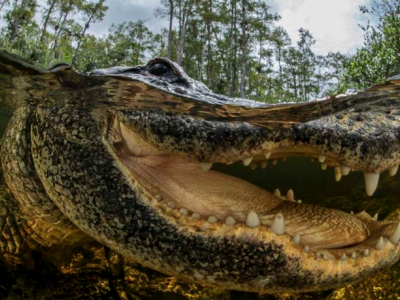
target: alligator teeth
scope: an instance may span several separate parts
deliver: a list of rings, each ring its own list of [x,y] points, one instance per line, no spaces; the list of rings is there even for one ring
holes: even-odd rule
[[[230,216],[228,216],[225,221],[225,224],[229,226],[231,226],[235,224],[236,224],[236,222],[234,218]]]
[[[352,211],[349,213],[352,215],[354,215],[354,212]]]
[[[357,255],[354,251],[351,255],[352,260],[353,259],[356,259],[357,257]]]
[[[255,170],[258,166],[258,164],[256,163],[251,163],[250,165],[250,169],[253,170]]]
[[[271,151],[265,153],[265,158],[268,159],[269,159],[271,155]]]
[[[366,186],[366,192],[368,196],[372,196],[374,193],[377,187],[379,180],[379,173],[369,173],[365,172],[364,175],[365,182]]]
[[[261,164],[261,168],[264,169],[267,167],[267,161],[262,161]]]
[[[376,221],[378,220],[378,213],[377,213],[373,216],[373,220]]]
[[[213,165],[213,163],[207,163],[204,162],[200,163],[200,165],[203,171],[209,171]]]
[[[321,170],[326,170],[327,168],[327,164],[323,163],[321,163]]]
[[[243,159],[243,161],[242,161],[244,166],[249,166],[253,159],[253,157],[250,157]]]
[[[276,197],[281,197],[281,193],[279,189],[275,189],[274,194]]]
[[[365,257],[369,256],[369,249],[365,249],[363,253],[363,254]]]
[[[388,169],[389,174],[391,175],[389,176],[395,176],[398,170],[399,166],[400,165],[395,165],[397,166],[394,166]]]
[[[308,253],[310,250],[309,246],[307,245],[303,248],[306,253]]]
[[[384,240],[382,236],[381,236],[375,246],[375,249],[378,250],[382,250],[384,246]]]
[[[252,209],[248,214],[246,220],[246,225],[251,228],[254,228],[260,226],[260,221],[258,215]]]
[[[345,176],[349,174],[351,170],[351,168],[350,167],[345,165],[342,165],[340,166],[341,174]]]
[[[342,176],[340,166],[336,166],[335,165],[334,170],[335,181],[339,182]]]
[[[298,199],[300,200],[296,201],[300,204],[302,203],[302,200]]]
[[[280,213],[278,213],[275,217],[273,222],[271,226],[272,231],[277,235],[281,235],[285,233],[285,224],[283,215]]]
[[[207,220],[208,223],[215,223],[219,220],[214,216],[209,216]]]
[[[292,189],[289,189],[287,192],[286,196],[287,200],[295,201],[294,200],[294,193]]]
[[[299,245],[301,240],[301,238],[299,234],[296,234],[293,238],[293,242],[297,245]]]
[[[324,162],[326,158],[324,155],[320,155],[318,156],[318,160],[320,163],[324,163]]]
[[[277,164],[278,160],[276,159],[275,158],[272,162],[273,165],[275,166]]]
[[[344,261],[347,260],[347,255],[345,253],[341,256],[340,260]]]
[[[395,230],[389,238],[390,242],[391,242],[395,245],[397,244],[400,238],[400,222],[399,222]]]
[[[200,214],[195,212],[195,213],[192,214],[192,218],[195,219],[200,219],[201,217],[201,215]]]
[[[188,216],[188,210],[185,208],[180,208],[179,211],[179,213],[186,216],[187,214]]]
[[[169,208],[174,209],[175,208],[175,204],[172,202],[168,202],[167,205]]]
[[[329,258],[327,254],[323,254],[323,258],[324,260],[328,260]]]
[[[161,201],[163,199],[161,195],[157,194],[156,196],[155,194],[155,198],[157,201]]]

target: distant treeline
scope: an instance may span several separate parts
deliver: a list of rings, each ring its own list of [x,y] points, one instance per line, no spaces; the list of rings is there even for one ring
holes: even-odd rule
[[[364,88],[400,71],[400,4],[398,0],[370,0],[367,6],[359,8],[372,21],[361,25],[364,32],[365,43],[353,56],[340,53],[329,53],[325,56],[314,55],[312,47],[316,41],[308,30],[300,28],[298,44],[293,44],[285,29],[276,25],[281,16],[272,13],[267,1],[243,0],[161,0],[159,8],[154,12],[157,17],[167,19],[169,26],[156,33],[150,31],[143,20],[138,20],[113,24],[106,35],[99,37],[87,33],[89,27],[103,19],[108,9],[103,0],[94,1],[86,0],[0,0],[0,22],[6,25],[0,28],[0,46],[27,58],[33,62],[48,66],[61,61],[69,63],[82,72],[115,65],[135,65],[145,63],[150,57],[165,56],[180,63],[190,76],[202,81],[217,93],[269,102],[288,101],[305,101],[329,94],[342,92],[349,88]]]

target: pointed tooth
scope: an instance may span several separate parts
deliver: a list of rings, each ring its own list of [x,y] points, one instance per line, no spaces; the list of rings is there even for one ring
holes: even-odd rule
[[[365,249],[363,253],[364,257],[370,256],[369,255],[369,249]]]
[[[316,258],[321,258],[322,254],[319,252],[316,253]]]
[[[258,166],[258,164],[256,163],[251,163],[250,165],[250,169],[253,170],[255,170]]]
[[[289,189],[287,192],[286,196],[287,200],[295,201],[294,200],[294,193],[292,189]]]
[[[214,216],[209,216],[207,220],[208,223],[215,223],[219,220]]]
[[[344,261],[347,260],[347,255],[345,253],[341,256],[340,260]]]
[[[301,240],[301,238],[299,234],[296,234],[293,238],[293,242],[297,245],[299,245]]]
[[[310,249],[308,245],[306,245],[303,249],[307,254],[310,250]]]
[[[327,254],[325,252],[323,255],[323,259],[325,260],[329,260],[329,258]]]
[[[340,168],[340,166],[336,166],[335,165],[334,170],[335,181],[339,182],[342,176]]]
[[[179,213],[186,216],[187,214],[188,216],[188,210],[185,208],[180,208],[179,211]]]
[[[249,166],[253,159],[253,157],[249,157],[244,159],[243,160],[243,165],[245,166]]]
[[[351,170],[351,168],[350,167],[345,165],[342,165],[340,166],[341,174],[345,176],[349,174]]]
[[[365,182],[366,188],[366,192],[368,196],[372,196],[374,193],[377,187],[379,180],[379,173],[369,173],[365,172],[364,175]]]
[[[391,175],[389,176],[395,176],[398,170],[399,165],[395,165],[397,166],[390,167],[388,170],[389,174]]]
[[[276,197],[281,197],[281,193],[279,189],[275,189],[274,194]]]
[[[200,165],[203,171],[209,171],[213,165],[213,163],[209,163],[204,162],[200,163]]]
[[[264,169],[267,167],[267,161],[262,161],[261,164],[261,168]]]
[[[275,158],[272,162],[273,165],[275,166],[277,164],[278,160],[276,159]]]
[[[373,219],[374,221],[378,221],[378,213],[376,213],[373,217]]]
[[[155,198],[157,201],[161,201],[163,199],[161,195],[157,194],[156,196],[155,194]]]
[[[354,212],[352,211],[349,213],[352,215],[354,215]]]
[[[357,257],[356,251],[355,253],[354,251],[351,255],[352,260],[353,259],[356,259]]]
[[[271,155],[271,151],[265,153],[265,158],[268,159],[269,159]]]
[[[301,201],[300,199],[296,201],[300,204],[302,203],[302,200]]]
[[[228,216],[225,221],[225,224],[229,226],[232,226],[236,224],[236,221],[233,217],[229,216]]]
[[[327,168],[327,164],[323,163],[321,163],[321,170],[326,170]]]
[[[392,234],[389,238],[390,242],[394,244],[395,245],[397,244],[400,238],[400,220],[399,223],[398,223],[396,228]]]
[[[281,235],[285,233],[285,223],[283,215],[280,213],[278,213],[275,217],[273,222],[271,226],[272,231],[277,235]]]
[[[200,219],[201,217],[201,215],[200,214],[195,212],[195,213],[192,214],[192,218],[195,219]]]
[[[248,213],[246,220],[246,225],[251,228],[254,228],[260,226],[260,221],[258,216],[257,213],[252,210]]]
[[[378,250],[382,250],[384,246],[384,240],[382,236],[381,236],[375,246],[375,249]]]
[[[168,202],[167,205],[169,208],[174,209],[175,208],[175,204],[172,202]]]
[[[320,163],[324,163],[324,162],[326,158],[324,155],[320,155],[318,156],[318,160]]]

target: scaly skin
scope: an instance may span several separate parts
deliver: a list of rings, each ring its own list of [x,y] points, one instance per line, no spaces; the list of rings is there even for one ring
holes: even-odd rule
[[[142,67],[109,69],[96,71],[90,76],[82,76],[63,66],[49,71],[34,68],[4,53],[0,54],[0,83],[3,88],[0,99],[12,96],[19,102],[29,101],[16,111],[7,131],[1,150],[3,171],[8,185],[18,202],[14,214],[31,232],[30,238],[42,246],[81,244],[92,238],[147,267],[187,280],[237,290],[263,292],[304,291],[328,289],[359,280],[396,262],[400,257],[399,243],[393,236],[399,220],[376,221],[363,212],[355,216],[338,211],[283,200],[247,183],[225,177],[220,181],[231,180],[244,190],[244,196],[237,195],[237,189],[224,195],[196,192],[207,202],[199,219],[193,217],[197,203],[187,203],[188,209],[182,213],[178,196],[170,206],[168,186],[154,184],[146,172],[158,165],[157,180],[165,176],[172,180],[182,172],[168,169],[181,164],[197,174],[194,178],[200,182],[208,176],[217,180],[221,177],[215,172],[199,173],[199,162],[219,162],[230,163],[251,157],[256,163],[265,160],[264,154],[272,151],[271,158],[299,155],[317,158],[323,153],[329,166],[345,165],[358,171],[378,173],[400,163],[399,118],[397,114],[397,82],[375,87],[363,93],[309,104],[272,106],[216,95],[199,83],[191,79],[177,66],[167,60],[157,59]],[[274,231],[274,219],[281,214],[285,217],[285,233]],[[250,225],[248,212],[257,212],[260,224]],[[12,249],[2,245],[2,251],[14,252],[23,251],[18,247]],[[232,215],[236,224],[223,224]],[[302,240],[295,242],[297,234]]]

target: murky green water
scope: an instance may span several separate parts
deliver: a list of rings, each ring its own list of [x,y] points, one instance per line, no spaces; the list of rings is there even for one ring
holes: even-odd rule
[[[2,109],[0,107],[0,137],[3,137],[7,124],[10,119],[12,115],[12,112],[8,110]],[[1,102],[0,104],[1,106]]]

